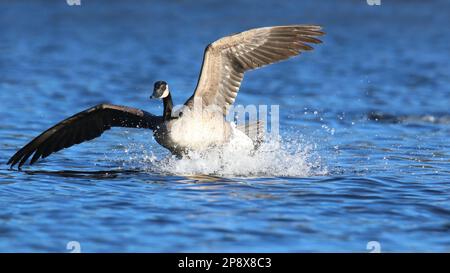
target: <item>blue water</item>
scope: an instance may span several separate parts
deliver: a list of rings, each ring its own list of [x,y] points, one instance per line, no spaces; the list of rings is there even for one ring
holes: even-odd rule
[[[281,252],[365,252],[368,241],[378,241],[382,252],[450,251],[450,66],[449,1],[382,1],[380,6],[368,6],[365,1],[232,1],[154,1],[81,1],[81,7],[68,6],[64,0],[52,1],[31,1],[0,4],[0,187],[0,252],[67,252],[67,242],[78,241],[82,252],[242,251]],[[98,103],[107,102],[138,107],[157,114],[162,112],[161,102],[148,100],[154,80],[166,80],[170,84],[175,103],[183,103],[195,87],[205,45],[225,35],[255,27],[295,23],[315,23],[323,25],[327,34],[315,50],[288,61],[247,73],[236,104],[280,104],[281,148],[274,149],[259,157],[240,164],[212,167],[202,159],[180,160],[168,158],[168,152],[154,141],[149,131],[114,129],[95,140],[64,150],[20,171],[9,169],[5,163],[14,152],[42,131],[62,119]]]

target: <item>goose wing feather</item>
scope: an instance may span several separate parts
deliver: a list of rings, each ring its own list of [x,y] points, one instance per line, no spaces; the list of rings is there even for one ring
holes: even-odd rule
[[[32,164],[40,158],[44,158],[62,149],[99,137],[105,131],[113,127],[146,128],[155,130],[158,125],[162,123],[162,117],[154,115],[142,110],[134,108],[109,104],[100,104],[76,114],[60,122],[42,133],[14,154],[7,163],[13,166],[18,163],[19,169],[32,154],[33,156],[29,163]]]
[[[238,92],[245,71],[251,70],[283,60],[299,54],[304,51],[313,49],[308,43],[318,44],[322,42],[315,37],[325,34],[321,31],[321,27],[316,25],[290,25],[284,26],[265,27],[253,29],[219,39],[206,47],[201,71],[195,92],[186,102],[185,104],[192,107],[195,99],[202,103],[202,107],[211,105],[219,107],[225,116],[228,112],[228,108],[233,104]]]

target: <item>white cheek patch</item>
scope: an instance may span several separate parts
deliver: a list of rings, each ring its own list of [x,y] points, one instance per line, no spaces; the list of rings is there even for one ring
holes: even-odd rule
[[[163,94],[162,94],[160,98],[164,98],[168,96],[169,94],[169,87],[167,84],[166,89]]]

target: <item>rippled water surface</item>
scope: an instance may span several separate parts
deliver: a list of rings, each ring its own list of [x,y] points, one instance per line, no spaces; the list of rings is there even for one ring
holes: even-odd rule
[[[234,251],[291,252],[302,251],[365,252],[368,241],[379,241],[382,251],[450,251],[450,123],[449,32],[448,1],[382,1],[382,6],[368,6],[365,1],[237,1],[232,5],[227,1],[129,1],[122,3],[107,1],[83,1],[80,7],[71,7],[61,1],[32,1],[0,4],[0,139],[0,251],[65,252],[68,241],[79,241],[83,252],[116,251]],[[5,163],[16,150],[55,122],[98,103],[106,102],[137,107],[159,114],[163,110],[160,102],[147,100],[154,81],[162,79],[169,82],[176,104],[183,103],[195,87],[204,47],[217,38],[253,27],[295,23],[315,23],[323,25],[327,34],[315,50],[288,61],[246,74],[236,104],[280,105],[281,141],[264,143],[259,153],[251,157],[231,152],[219,159],[217,155],[178,160],[169,156],[168,152],[154,141],[150,131],[114,129],[93,141],[64,150],[20,171],[10,170]]]

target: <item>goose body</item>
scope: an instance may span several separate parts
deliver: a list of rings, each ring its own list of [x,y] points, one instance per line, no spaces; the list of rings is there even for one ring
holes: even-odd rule
[[[100,104],[72,116],[60,122],[42,133],[16,152],[7,162],[12,166],[18,164],[19,168],[32,156],[30,164],[53,153],[76,144],[96,138],[112,127],[143,128],[153,130],[155,141],[176,155],[183,156],[189,151],[202,151],[212,147],[228,144],[235,145],[254,146],[254,140],[225,119],[230,107],[234,102],[243,78],[244,72],[290,58],[313,48],[307,43],[321,43],[316,37],[324,34],[320,26],[312,25],[291,25],[283,26],[266,27],[253,29],[219,39],[206,47],[199,79],[195,90],[193,94],[176,114],[172,112],[173,104],[169,85],[163,81],[155,82],[152,98],[162,99],[164,107],[162,116],[157,116],[142,110],[130,107],[107,104]]]
[[[180,155],[187,151],[192,150],[202,151],[214,146],[223,144],[229,141],[232,133],[231,124],[225,120],[221,113],[213,111],[196,112],[185,108],[181,117],[164,122],[155,132],[155,139],[159,144],[168,149],[175,154]]]

